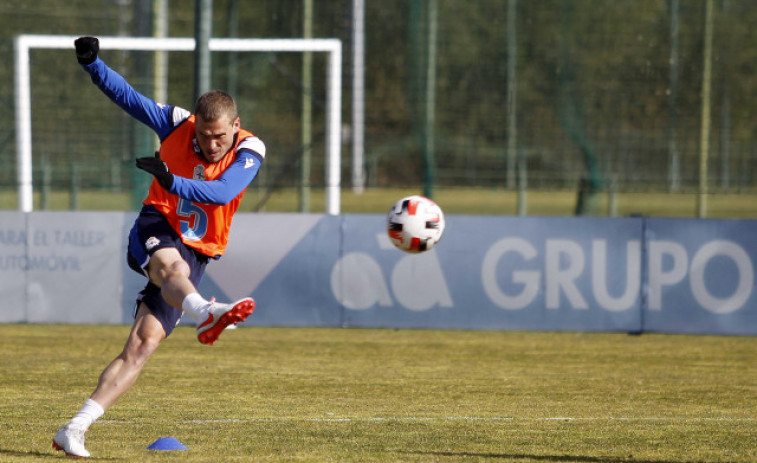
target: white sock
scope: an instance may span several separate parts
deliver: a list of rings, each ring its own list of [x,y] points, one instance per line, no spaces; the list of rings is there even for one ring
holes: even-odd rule
[[[206,318],[209,302],[198,293],[191,293],[186,296],[182,303],[182,310],[198,323],[201,323]]]
[[[101,417],[104,413],[104,409],[98,403],[91,399],[87,399],[78,413],[71,419],[70,424],[88,429],[94,421]]]

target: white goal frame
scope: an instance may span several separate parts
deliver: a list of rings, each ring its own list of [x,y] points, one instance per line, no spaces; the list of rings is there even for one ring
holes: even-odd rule
[[[328,54],[327,77],[326,156],[325,171],[326,214],[337,216],[340,212],[341,168],[341,116],[342,94],[341,83],[342,45],[339,39],[234,39],[210,38],[208,45],[209,51],[246,52],[324,52]],[[31,212],[33,207],[31,100],[29,53],[31,49],[74,49],[74,41],[78,36],[24,34],[14,38],[15,78],[16,154],[18,193],[18,209],[23,212]],[[99,37],[101,49],[151,51],[195,51],[195,38],[112,37]]]

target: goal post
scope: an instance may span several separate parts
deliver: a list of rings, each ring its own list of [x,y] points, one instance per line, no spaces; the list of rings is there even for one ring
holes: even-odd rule
[[[328,54],[326,100],[326,112],[325,213],[337,216],[340,212],[341,164],[341,112],[342,94],[341,83],[342,49],[341,41],[337,39],[237,39],[213,38],[208,43],[210,51],[239,52],[323,52]],[[33,209],[31,88],[29,54],[32,49],[74,49],[74,40],[79,36],[23,34],[14,38],[16,145],[16,156],[19,211],[30,213]],[[195,38],[111,37],[99,37],[101,49],[141,51],[195,51]]]

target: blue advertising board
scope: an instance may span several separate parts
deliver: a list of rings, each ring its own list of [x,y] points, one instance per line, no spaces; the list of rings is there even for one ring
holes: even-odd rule
[[[757,335],[757,295],[754,290],[755,277],[754,266],[757,255],[757,221],[676,219],[646,219],[647,230],[648,288],[644,314],[644,331],[687,333],[719,333],[739,335]]]
[[[244,266],[232,264],[242,258],[250,271],[264,273],[231,297],[253,296],[259,302],[256,314],[248,323],[264,325],[519,330],[598,331],[735,334],[757,334],[754,287],[755,221],[651,219],[641,218],[538,218],[449,216],[443,240],[430,252],[409,255],[393,247],[385,232],[385,216],[369,214],[349,214],[340,216],[290,216],[288,229],[302,231],[300,239],[288,243],[279,260],[264,257],[276,249],[281,238],[280,217],[259,215],[243,219],[250,229],[236,233],[247,236],[268,236],[263,245],[231,252],[210,272],[206,289],[220,290],[229,273],[245,274]]]
[[[408,254],[393,247],[385,231],[385,216],[376,214],[348,214],[337,216],[314,214],[239,214],[235,217],[226,256],[208,265],[206,276],[199,288],[203,295],[229,301],[252,295],[258,305],[247,325],[504,330],[584,331],[757,335],[757,300],[754,269],[757,256],[757,220],[709,220],[705,219],[449,216],[442,241],[428,253]],[[127,267],[124,256],[128,234],[134,219],[134,213],[69,212],[0,213],[0,294],[11,303],[0,309],[0,323],[131,323],[136,293],[145,285],[145,278]]]

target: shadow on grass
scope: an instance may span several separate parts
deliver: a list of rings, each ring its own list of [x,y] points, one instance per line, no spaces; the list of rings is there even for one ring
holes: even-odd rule
[[[23,451],[19,450],[13,450],[2,448],[0,448],[0,458],[5,457],[25,457],[34,459],[35,462],[44,459],[52,460],[71,459],[67,456],[62,452],[56,451],[51,451],[50,453],[34,450]],[[122,461],[114,458],[91,458],[87,460],[100,461]]]
[[[441,457],[464,457],[506,460],[525,460],[549,462],[567,462],[590,463],[620,463],[624,462],[629,463],[706,463],[705,461],[699,460],[689,460],[685,461],[675,460],[658,460],[638,459],[632,456],[621,457],[613,456],[593,456],[567,455],[534,455],[480,452],[474,452],[430,451],[405,451],[400,453],[422,455],[431,455]]]
[[[26,451],[12,450],[0,448],[0,456],[19,457],[30,457],[42,459],[42,458],[53,459],[57,459],[60,457],[56,454],[52,453],[48,453],[37,451]],[[60,455],[63,456],[62,452]]]

